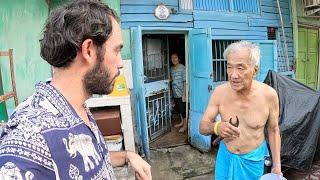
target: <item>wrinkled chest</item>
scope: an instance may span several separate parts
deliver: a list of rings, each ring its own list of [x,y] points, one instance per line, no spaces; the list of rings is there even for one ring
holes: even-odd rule
[[[243,127],[253,129],[257,129],[261,128],[265,125],[269,115],[269,110],[268,106],[253,104],[249,105],[245,105],[233,103],[229,104],[223,104],[219,107],[219,111],[221,115],[221,116],[224,120],[228,120],[231,118],[233,118],[235,122],[235,117],[238,116],[239,120],[239,127],[241,128]]]

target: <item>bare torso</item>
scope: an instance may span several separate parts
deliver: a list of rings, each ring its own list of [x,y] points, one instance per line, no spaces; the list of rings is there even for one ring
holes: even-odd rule
[[[271,88],[262,83],[254,81],[251,93],[247,96],[243,96],[239,95],[233,91],[228,83],[221,86],[221,91],[219,98],[219,112],[221,116],[224,121],[229,121],[230,118],[233,118],[233,122],[235,122],[237,116],[239,119],[239,123],[240,137],[233,139],[225,139],[224,141],[230,151],[236,154],[244,154],[249,152],[257,148],[263,141],[265,139],[264,134],[264,128],[266,124],[269,114],[268,89]]]

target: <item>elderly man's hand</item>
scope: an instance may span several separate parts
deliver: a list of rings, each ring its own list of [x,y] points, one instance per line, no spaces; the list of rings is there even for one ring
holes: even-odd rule
[[[276,164],[276,165],[272,167],[271,172],[280,176],[283,176],[283,173],[281,171],[281,165]]]
[[[138,155],[137,154],[133,152],[127,151],[127,159],[129,164],[133,169],[135,172],[136,178],[139,180],[152,180],[151,170],[151,166]]]
[[[236,138],[240,136],[240,132],[239,128],[234,126],[228,122],[226,121],[222,121],[221,123],[218,132],[219,130],[219,135],[223,138],[228,139],[232,139]]]

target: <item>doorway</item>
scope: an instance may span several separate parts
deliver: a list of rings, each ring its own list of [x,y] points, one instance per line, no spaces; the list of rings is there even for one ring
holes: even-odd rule
[[[179,128],[173,127],[180,122],[180,116],[177,112],[177,108],[174,104],[172,92],[172,87],[170,79],[170,70],[173,65],[170,59],[171,54],[176,53],[178,54],[181,64],[186,66],[185,38],[185,34],[144,34],[142,37],[142,42],[143,64],[144,78],[145,102],[146,110],[145,117],[146,117],[150,147],[153,149],[169,147],[185,144],[187,143],[187,130],[183,133],[179,133]]]

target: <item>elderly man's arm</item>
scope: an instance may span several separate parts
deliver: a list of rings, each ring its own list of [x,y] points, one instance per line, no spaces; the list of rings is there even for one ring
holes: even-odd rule
[[[238,128],[233,126],[229,122],[222,119],[221,122],[215,122],[215,119],[219,112],[219,98],[224,95],[223,94],[223,90],[222,86],[220,86],[216,88],[212,94],[207,107],[200,124],[200,133],[204,135],[210,135],[215,133],[214,130],[216,123],[220,123],[218,124],[217,125],[217,131],[218,135],[224,138],[235,138],[240,136],[240,132]]]
[[[218,88],[216,88],[212,94],[211,96],[205,112],[200,123],[200,127],[199,128],[201,134],[205,135],[209,135],[214,134],[214,127],[216,122],[214,120],[215,118],[218,114],[218,103],[217,99],[218,95]]]
[[[280,132],[278,124],[279,118],[279,102],[278,97],[276,91],[272,89],[271,97],[269,107],[270,105],[270,114],[268,120],[268,134],[270,147],[272,155],[272,159],[273,163],[272,172],[277,174],[282,175],[281,170],[281,162],[280,157],[281,141]]]
[[[146,180],[150,180],[152,179],[151,170],[151,166],[138,155],[136,153],[129,151],[111,151],[110,154],[110,158],[112,166],[115,167],[122,166],[126,164],[126,161],[133,169],[138,179]]]

